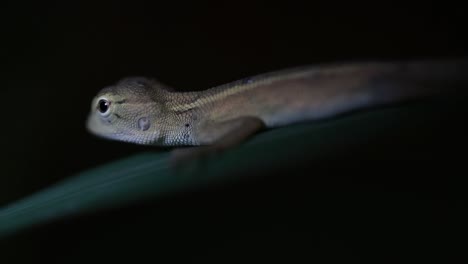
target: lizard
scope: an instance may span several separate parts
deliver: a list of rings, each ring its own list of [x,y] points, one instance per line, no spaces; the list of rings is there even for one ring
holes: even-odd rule
[[[200,91],[178,91],[153,78],[139,76],[125,77],[119,80],[115,84],[102,88],[92,100],[91,109],[86,122],[87,130],[98,137],[136,144],[170,147],[174,147],[172,159],[176,162],[195,158],[226,150],[240,144],[262,130],[271,129],[298,123],[320,120],[359,110],[437,95],[449,91],[452,87],[464,88],[468,83],[468,59],[448,59],[420,60],[339,62],[301,66],[266,72]]]

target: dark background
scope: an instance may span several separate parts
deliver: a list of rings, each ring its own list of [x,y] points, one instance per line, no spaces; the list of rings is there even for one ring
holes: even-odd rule
[[[466,33],[466,9],[443,1],[414,4],[398,4],[390,2],[367,3],[323,1],[283,1],[279,3],[255,1],[206,2],[152,1],[114,1],[74,2],[10,1],[1,5],[1,46],[2,76],[1,99],[2,127],[1,131],[2,175],[0,179],[0,204],[6,203],[74,173],[141,150],[135,146],[96,139],[85,131],[84,122],[90,106],[90,100],[99,89],[129,75],[142,75],[154,77],[178,89],[203,89],[262,72],[292,66],[339,60],[412,58],[433,56],[466,55],[467,40],[462,39]]]
[[[0,12],[2,77],[1,94],[1,149],[0,206],[81,171],[147,149],[142,147],[95,138],[86,132],[84,124],[92,98],[101,88],[129,75],[142,75],[154,77],[180,90],[204,89],[258,73],[293,66],[332,61],[419,58],[446,56],[466,56],[466,9],[444,1],[397,4],[390,1],[371,3],[320,1],[285,1],[278,3],[254,1],[209,2],[155,1],[115,1],[73,2],[12,1],[1,4]],[[205,206],[213,196],[198,196],[189,203],[181,197],[161,204],[156,211],[150,204],[120,214],[110,213],[105,217],[77,219],[72,226],[65,222],[56,226],[55,247],[63,242],[62,257],[86,245],[97,252],[103,248],[110,251],[125,251],[126,244],[106,246],[106,239],[120,241],[122,232],[131,241],[138,238],[133,230],[115,230],[119,225],[109,225],[117,219],[124,219],[122,223],[137,227],[138,234],[146,234],[158,246],[169,243],[174,251],[166,254],[178,254],[177,247],[182,245],[186,248],[199,243],[198,236],[189,241],[155,229],[150,232],[144,228],[154,219],[160,219],[160,224],[184,227],[188,218],[191,224],[179,233],[211,238],[206,248],[217,245],[217,231],[227,232],[233,236],[235,243],[246,243],[239,231],[221,223],[211,225],[211,234],[189,229],[199,223],[210,226],[205,217],[222,207],[231,208],[216,219],[237,219],[252,229],[254,242],[246,246],[256,250],[255,237],[271,242],[263,249],[265,254],[282,250],[274,242],[273,233],[264,232],[264,222],[276,218],[280,223],[298,219],[297,226],[287,225],[293,235],[281,235],[279,240],[313,239],[312,243],[325,243],[326,251],[316,251],[324,261],[334,254],[334,249],[351,248],[354,240],[362,235],[360,228],[371,227],[366,230],[365,242],[357,246],[363,253],[375,241],[399,231],[398,236],[406,232],[397,229],[408,221],[419,228],[411,237],[397,238],[409,248],[424,241],[431,241],[437,233],[444,239],[451,237],[443,232],[460,232],[459,227],[450,229],[452,218],[462,223],[457,213],[465,206],[462,202],[438,199],[446,194],[438,192],[435,179],[430,187],[431,202],[420,202],[421,193],[410,190],[425,177],[420,175],[409,185],[405,176],[399,175],[393,186],[372,186],[366,189],[366,178],[361,178],[361,187],[343,182],[336,185],[330,179],[325,188],[286,182],[284,178],[225,190],[214,197],[225,204]],[[91,233],[101,232],[96,240],[81,237],[69,245],[68,235],[80,237],[78,226],[88,226]],[[48,247],[47,232],[36,234],[36,241],[31,243],[32,249],[41,241],[39,250],[55,251]],[[306,216],[308,209],[323,213],[306,235],[301,228],[314,219]],[[386,172],[387,180],[404,168],[400,166]],[[342,170],[351,174],[366,164],[359,164]],[[303,197],[312,191],[306,198],[314,200],[319,208],[312,209]],[[389,219],[382,226],[372,225],[374,218]],[[274,193],[279,185],[289,190],[281,196]],[[303,169],[313,177],[319,173],[306,165]],[[450,228],[430,233],[439,223]],[[450,171],[440,165],[439,177]],[[260,195],[272,198],[266,206]],[[173,218],[159,218],[165,214],[170,215],[178,211]],[[411,173],[418,174],[418,164],[413,166]],[[327,232],[322,232],[316,225],[328,227]],[[428,217],[432,220],[423,225],[418,224]],[[60,230],[72,230],[62,236]],[[170,241],[156,241],[162,236]],[[149,245],[147,253],[154,249]],[[396,220],[400,225],[392,225]]]

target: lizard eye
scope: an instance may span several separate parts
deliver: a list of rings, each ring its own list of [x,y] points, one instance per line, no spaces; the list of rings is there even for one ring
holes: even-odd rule
[[[110,101],[109,101],[105,99],[100,99],[98,103],[98,110],[101,114],[105,115],[108,114],[110,106]]]

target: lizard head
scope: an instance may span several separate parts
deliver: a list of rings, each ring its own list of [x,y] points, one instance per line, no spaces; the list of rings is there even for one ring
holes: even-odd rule
[[[89,113],[86,126],[88,131],[97,136],[109,139],[140,144],[147,144],[157,141],[161,132],[161,121],[154,118],[162,116],[163,109],[162,96],[164,91],[163,86],[156,81],[141,77],[134,77],[122,79],[114,85],[102,89],[92,100],[90,113]]]

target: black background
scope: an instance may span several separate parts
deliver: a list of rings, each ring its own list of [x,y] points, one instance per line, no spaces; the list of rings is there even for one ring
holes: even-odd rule
[[[62,2],[12,1],[2,4],[1,19],[2,102],[0,106],[2,115],[2,175],[0,183],[0,204],[10,201],[76,172],[140,150],[135,146],[97,139],[87,133],[84,126],[85,119],[90,107],[90,100],[98,90],[126,76],[139,75],[154,77],[180,90],[203,89],[266,71],[292,66],[339,60],[403,58],[456,55],[466,55],[465,25],[466,8],[442,2],[438,3],[431,2],[398,4],[390,2],[367,3],[323,1],[283,1],[278,3],[250,1],[208,2],[150,1],[146,2],[128,1]]]
[[[1,151],[0,204],[5,204],[82,170],[141,151],[142,147],[97,139],[86,132],[84,123],[90,107],[90,100],[98,90],[126,76],[141,75],[154,77],[180,90],[195,90],[207,88],[266,71],[293,66],[339,60],[390,59],[466,55],[466,9],[446,2],[431,2],[398,4],[387,0],[368,3],[321,1],[286,1],[275,3],[267,1],[192,2],[172,1],[107,1],[83,2],[59,1],[55,3],[14,1],[2,4],[0,17],[2,74],[1,95]],[[351,220],[349,225],[340,230],[357,236]],[[407,204],[405,197],[395,203],[387,202],[393,206]],[[445,203],[433,205],[442,211],[448,210]],[[343,216],[353,213],[343,204]],[[410,207],[404,209],[411,215],[417,214]],[[317,199],[327,199],[328,194]]]

